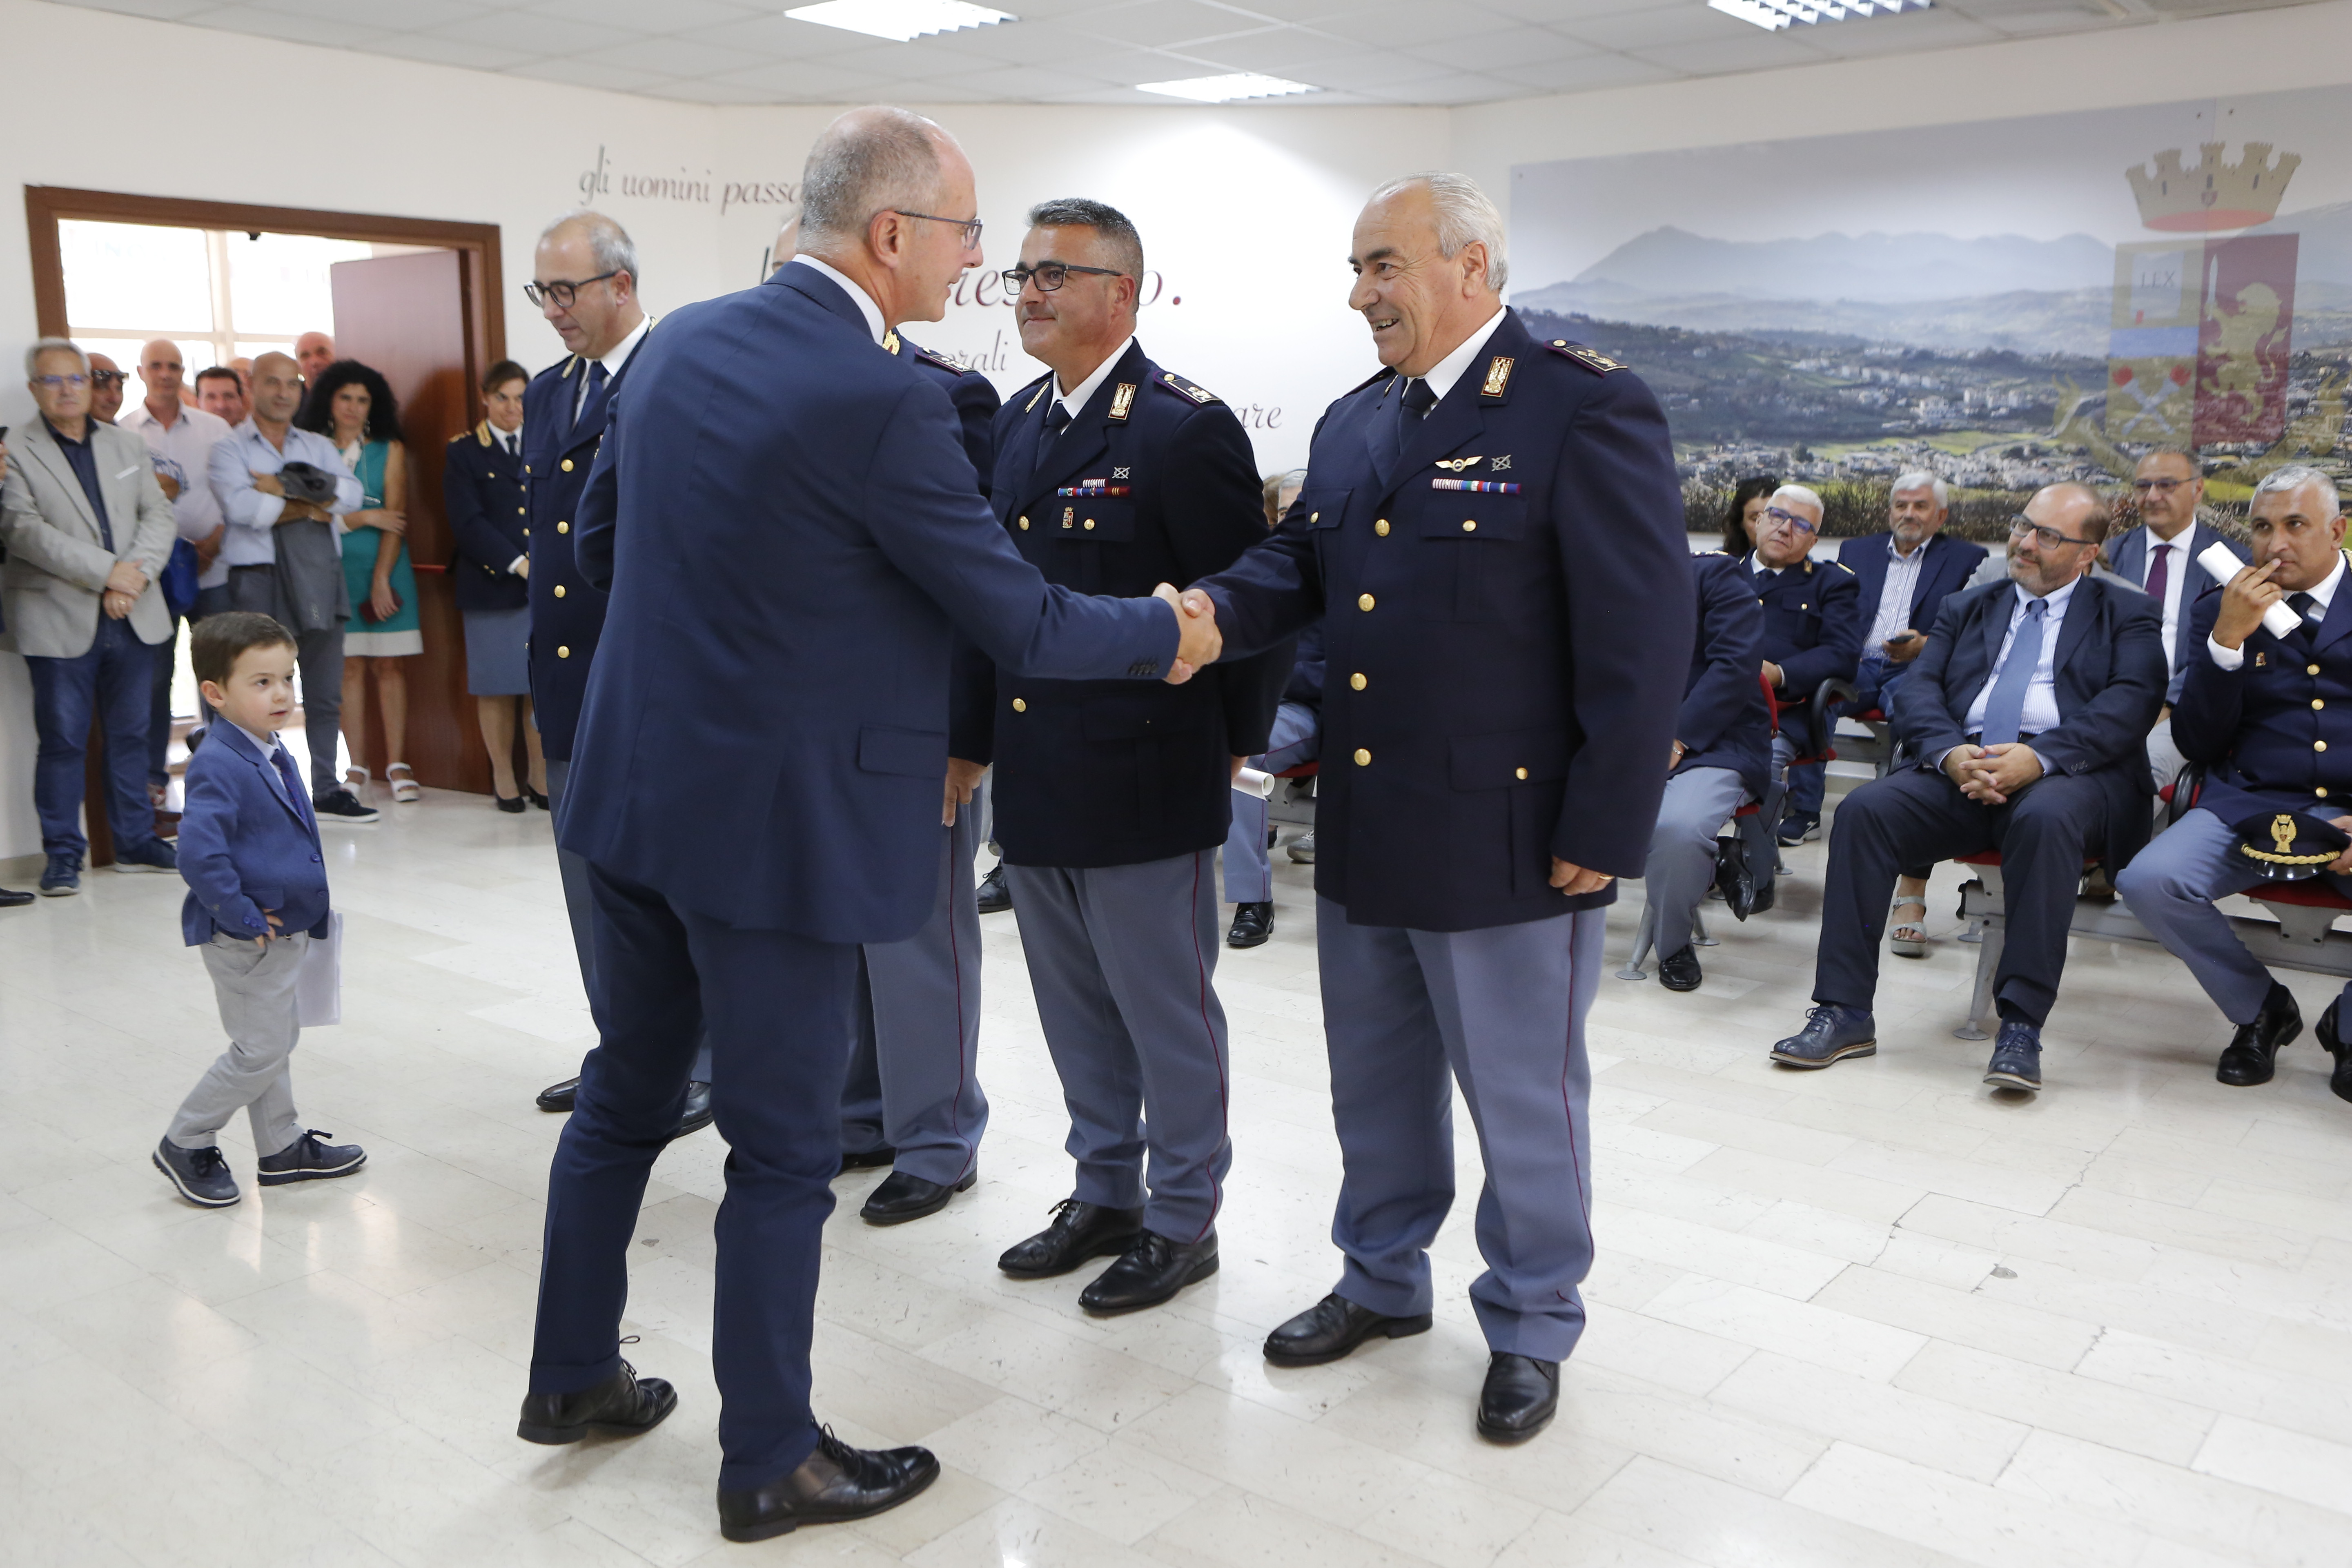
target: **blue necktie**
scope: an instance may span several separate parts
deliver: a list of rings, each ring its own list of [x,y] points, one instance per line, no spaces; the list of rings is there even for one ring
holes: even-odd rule
[[[287,751],[280,745],[272,751],[272,761],[298,816],[308,827],[312,824],[305,792],[301,786],[294,766]]]
[[[2048,605],[2046,598],[2029,599],[2023,620],[2018,627],[1986,707],[1980,742],[1988,746],[2019,741],[2025,698],[2037,668],[2043,640]]]
[[[1042,470],[1049,458],[1060,435],[1073,421],[1071,414],[1062,400],[1056,398],[1048,407],[1037,451],[1037,468]]]
[[[593,416],[601,410],[602,395],[606,382],[607,373],[602,361],[591,363],[585,381],[585,391],[575,422],[575,429],[586,425]]]
[[[1415,377],[1409,381],[1400,399],[1400,415],[1397,429],[1397,449],[1400,454],[1429,411],[1439,399],[1424,378]]]

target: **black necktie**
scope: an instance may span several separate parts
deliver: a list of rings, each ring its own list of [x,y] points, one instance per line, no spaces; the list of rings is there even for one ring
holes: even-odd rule
[[[2315,625],[2311,615],[2315,601],[2310,593],[2298,592],[2287,596],[2286,602],[2303,622],[2296,634],[2307,644],[2315,633]]]
[[[575,415],[575,428],[587,422],[600,407],[602,393],[606,383],[607,374],[602,360],[591,363],[585,381],[583,396]]]
[[[1044,433],[1039,443],[1037,462],[1040,468],[1044,467],[1060,434],[1072,421],[1072,416],[1064,403],[1058,397],[1049,406],[1045,420]]]
[[[1437,396],[1425,379],[1416,377],[1408,381],[1401,400],[1401,416],[1398,426],[1398,447],[1401,452],[1429,411],[1438,401]]]

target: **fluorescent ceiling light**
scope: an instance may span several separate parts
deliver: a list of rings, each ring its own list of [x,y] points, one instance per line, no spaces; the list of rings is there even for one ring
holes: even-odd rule
[[[1769,30],[1779,30],[1796,25],[1811,25],[1930,8],[1933,0],[1707,0],[1708,7]]]
[[[1211,103],[1313,92],[1320,89],[1312,86],[1257,73],[1234,74],[1139,84],[1138,90]]]
[[[959,0],[824,0],[820,3],[786,9],[784,16],[898,41],[909,41],[920,36],[1017,21],[1013,15]]]

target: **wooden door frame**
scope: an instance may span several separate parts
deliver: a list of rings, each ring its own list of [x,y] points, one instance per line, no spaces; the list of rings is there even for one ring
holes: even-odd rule
[[[37,329],[42,336],[68,336],[68,313],[58,223],[69,219],[252,232],[272,232],[452,249],[459,253],[467,294],[466,308],[468,350],[483,370],[505,357],[500,230],[497,225],[163,197],[27,184],[25,196]],[[481,414],[479,389],[468,389],[468,408],[477,419]]]

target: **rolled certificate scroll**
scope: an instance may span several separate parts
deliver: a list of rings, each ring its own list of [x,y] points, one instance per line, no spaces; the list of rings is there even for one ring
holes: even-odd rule
[[[1276,776],[1244,766],[1234,778],[1232,787],[1237,792],[1265,799],[1271,798],[1277,782]]]
[[[2217,542],[2210,547],[2197,558],[2197,563],[2214,582],[2226,584],[2245,568],[2245,564],[2224,546]],[[2302,618],[2283,599],[2273,603],[2264,611],[2263,626],[2277,637],[2285,637],[2302,627]]]

